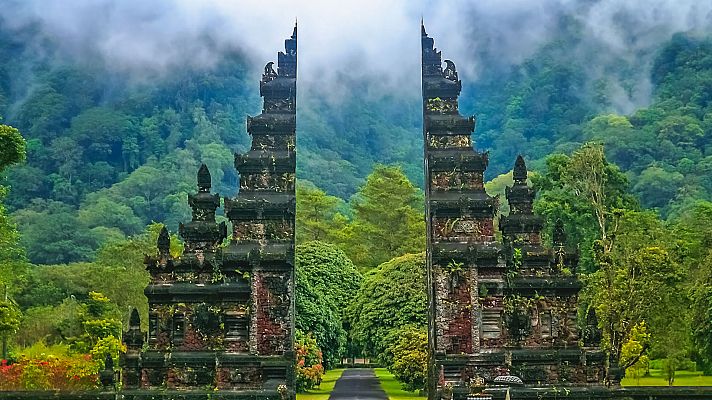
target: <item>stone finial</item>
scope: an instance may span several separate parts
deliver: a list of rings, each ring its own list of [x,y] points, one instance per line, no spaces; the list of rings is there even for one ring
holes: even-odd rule
[[[206,164],[202,164],[198,171],[197,175],[197,179],[198,187],[199,192],[209,192],[211,187],[211,175],[208,168]]]
[[[140,316],[138,311],[135,307],[133,309],[130,316],[129,324],[129,328],[140,327]]]
[[[554,224],[552,237],[552,241],[555,246],[564,246],[566,241],[566,236],[563,223],[561,219],[557,219]]]
[[[421,19],[421,36],[426,37],[427,37],[427,33],[426,30],[424,26],[424,22],[422,18]]]
[[[100,374],[100,381],[103,387],[110,388],[114,386],[115,380],[114,363],[113,359],[110,354],[107,354],[105,360],[105,365],[103,369]]]
[[[513,177],[515,184],[526,184],[527,176],[527,168],[524,159],[521,155],[518,155],[514,166],[513,173]]]
[[[164,225],[158,236],[157,243],[157,247],[160,255],[168,255],[170,252],[170,236],[166,227]]]
[[[582,335],[584,346],[589,347],[599,346],[601,341],[602,336],[602,332],[598,326],[598,319],[594,308],[590,307],[586,316],[585,325]]]
[[[124,333],[123,337],[123,341],[126,346],[128,351],[137,350],[141,348],[143,344],[143,335],[140,329],[140,318],[138,310],[134,308],[131,313],[129,321],[129,327],[128,331]]]

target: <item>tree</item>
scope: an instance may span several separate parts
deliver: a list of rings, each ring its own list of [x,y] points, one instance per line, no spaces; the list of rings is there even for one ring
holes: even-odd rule
[[[712,250],[712,203],[705,201],[697,201],[685,208],[681,209],[672,226],[672,235],[677,239],[679,257],[685,265],[686,276],[685,285],[680,292],[682,301],[688,300],[691,305],[688,322],[690,337],[693,347],[692,355],[699,367],[707,373],[712,373]],[[679,348],[680,342],[685,342],[678,337],[667,341],[675,343],[660,346],[674,351]],[[689,292],[689,297],[681,295]],[[681,313],[677,313],[678,318]]]
[[[604,247],[609,245],[609,227],[611,213],[617,204],[612,202],[611,184],[614,179],[622,181],[624,186],[627,182],[621,175],[616,166],[609,164],[606,160],[602,145],[594,143],[587,143],[573,153],[566,164],[565,173],[561,175],[563,185],[573,191],[573,195],[587,200],[592,209],[598,225],[600,239]]]
[[[607,162],[600,145],[590,144],[584,146],[570,157],[560,153],[551,154],[546,160],[546,167],[543,173],[532,176],[533,185],[539,193],[533,208],[536,213],[545,217],[550,230],[557,219],[563,222],[569,242],[578,245],[581,251],[580,269],[587,273],[597,269],[592,252],[594,241],[607,239],[611,217],[616,209],[637,209],[637,203],[633,196],[629,194],[626,176],[614,165]]]
[[[0,299],[0,338],[2,341],[2,353],[1,355],[3,360],[7,359],[7,341],[11,335],[16,333],[20,325],[21,317],[21,313],[14,301],[7,299]]]
[[[639,194],[639,198],[644,199],[643,205],[650,207],[654,207],[661,208],[665,206],[673,199],[686,178],[680,173],[675,171],[669,172],[657,166],[651,166],[642,171],[637,182],[633,187],[633,191]]]
[[[647,355],[644,355],[645,349],[649,346],[650,336],[644,322],[640,322],[631,329],[630,337],[626,343],[622,346],[621,353],[621,363],[625,365],[631,364],[625,371],[626,375],[640,382],[640,378],[646,374],[649,368],[649,359]]]
[[[90,202],[80,209],[78,213],[79,220],[84,225],[90,228],[99,227],[114,227],[120,229],[124,234],[131,235],[140,232],[144,225],[142,221],[136,216],[131,208],[124,204],[118,203],[106,197],[97,197],[95,201]]]
[[[25,140],[17,129],[7,125],[0,124],[0,173],[9,166],[25,160],[26,155],[25,144]]]
[[[113,165],[127,167],[126,150],[127,140],[131,148],[131,141],[135,139],[130,135],[134,128],[134,122],[129,116],[117,110],[107,107],[95,107],[87,109],[72,119],[69,134],[81,147],[87,150],[87,158],[92,161],[104,160]]]
[[[19,327],[21,314],[19,309],[7,291],[16,289],[13,286],[24,272],[26,266],[24,250],[19,246],[19,236],[15,226],[7,217],[5,208],[2,203],[8,190],[0,184],[0,289],[2,293],[0,300],[0,337],[2,341],[2,358],[7,359],[7,341],[10,335],[14,334]],[[12,127],[0,124],[0,173],[11,165],[23,161],[26,155],[25,141],[18,130]]]
[[[348,311],[352,329],[351,334],[355,342],[360,345],[366,355],[374,358],[386,365],[391,364],[391,357],[387,351],[395,338],[393,334],[399,329],[408,326],[425,328],[427,317],[427,304],[425,282],[425,262],[424,253],[403,255],[382,264],[365,275],[362,285]]]
[[[6,301],[5,295],[7,291],[14,292],[14,285],[19,281],[27,266],[25,252],[20,243],[20,236],[15,224],[9,217],[3,203],[8,192],[8,188],[0,184],[0,288],[3,292],[3,296],[0,301]],[[12,127],[0,124],[0,173],[10,166],[23,161],[26,156],[25,141],[18,130]],[[6,316],[12,316],[13,303],[5,304]],[[4,332],[8,332],[12,329],[8,329]]]
[[[301,243],[313,240],[335,242],[339,240],[339,234],[346,224],[346,217],[339,212],[339,208],[345,206],[343,200],[333,196],[329,196],[323,191],[312,184],[303,183],[299,180],[296,187],[297,204],[296,231],[297,241]]]
[[[35,263],[53,264],[77,261],[90,260],[94,255],[95,250],[98,246],[98,241],[88,228],[79,220],[71,207],[64,203],[50,200],[46,201],[36,200],[28,207],[14,213],[13,217],[17,222],[22,233],[21,242],[27,250],[30,260]]]
[[[119,310],[110,302],[109,298],[98,292],[91,291],[85,303],[81,305],[77,314],[77,321],[67,321],[71,323],[78,323],[81,328],[78,335],[67,338],[71,348],[80,353],[91,354],[95,362],[99,365],[99,369],[103,368],[106,357],[110,355],[116,364],[119,360],[119,353],[125,351],[125,347],[120,341],[122,327]]]
[[[302,331],[312,333],[323,353],[325,368],[330,368],[341,361],[346,349],[347,333],[343,325],[347,318],[346,310],[359,288],[362,277],[343,251],[333,245],[321,242],[314,241],[296,246],[296,327]]]
[[[352,197],[351,204],[353,211],[353,219],[347,228],[347,234],[345,250],[349,256],[359,268],[372,268],[394,257],[407,253],[423,251],[425,243],[425,226],[423,208],[423,193],[411,183],[398,166],[376,165],[357,194]]]
[[[622,357],[623,347],[632,337],[635,327],[648,322],[651,327],[651,334],[663,337],[666,332],[675,328],[676,322],[668,317],[674,314],[676,307],[675,296],[678,296],[677,285],[682,277],[680,266],[675,260],[669,238],[669,234],[655,214],[648,212],[625,211],[615,222],[616,229],[611,231],[611,242],[606,252],[598,240],[593,254],[599,270],[586,277],[587,286],[583,298],[595,308],[603,332],[604,346],[610,353],[611,357],[624,369],[634,365],[649,347],[643,345],[639,354]]]

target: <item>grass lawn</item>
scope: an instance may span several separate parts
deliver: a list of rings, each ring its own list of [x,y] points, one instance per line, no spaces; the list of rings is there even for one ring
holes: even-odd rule
[[[387,369],[383,368],[375,368],[375,374],[379,379],[381,386],[390,400],[421,400],[427,397],[424,396],[419,396],[415,393],[402,390],[401,385]]]
[[[322,379],[320,386],[316,389],[310,390],[304,393],[297,393],[297,400],[327,400],[334,388],[336,382],[341,376],[344,370],[345,369],[335,369],[326,372]]]
[[[677,371],[675,375],[674,386],[712,386],[712,376],[702,376],[702,372],[682,371]],[[640,380],[628,378],[624,378],[622,382],[622,386],[667,386],[667,381],[661,370],[650,370],[650,376],[641,377]]]

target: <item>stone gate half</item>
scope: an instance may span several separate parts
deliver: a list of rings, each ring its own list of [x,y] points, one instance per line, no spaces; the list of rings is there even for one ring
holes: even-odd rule
[[[499,201],[485,193],[483,175],[488,165],[488,153],[475,151],[471,138],[476,119],[459,114],[458,99],[462,87],[454,62],[443,59],[423,26],[422,31],[422,82],[425,152],[424,156],[427,234],[427,271],[429,307],[430,399],[470,399],[485,386],[509,383],[564,386],[569,385],[600,386],[604,380],[604,354],[598,347],[598,336],[593,314],[586,330],[577,328],[578,293],[581,287],[576,275],[577,253],[568,250],[560,227],[555,230],[553,249],[543,246],[541,235],[544,220],[531,212],[535,193],[527,184],[527,171],[523,157],[517,157],[513,173],[514,185],[505,192],[512,212],[499,219],[500,242],[495,235],[495,220]]]
[[[197,173],[197,193],[187,196],[192,211],[192,221],[180,225],[179,233],[185,243],[181,257],[173,257],[170,252],[170,236],[165,228],[158,237],[158,254],[146,257],[146,265],[152,279],[145,291],[149,303],[148,335],[141,333],[139,314],[133,311],[129,330],[123,336],[128,351],[122,359],[124,398],[156,398],[293,399],[295,395],[294,354],[294,256],[297,31],[296,26],[292,36],[285,41],[285,51],[278,54],[277,70],[272,61],[266,65],[260,83],[260,94],[265,99],[262,114],[247,119],[247,130],[252,137],[252,147],[246,154],[235,154],[235,166],[240,176],[240,189],[236,198],[224,198],[225,214],[232,224],[229,243],[222,246],[228,235],[226,223],[216,223],[215,214],[221,203],[219,195],[211,193],[211,176],[204,164]]]

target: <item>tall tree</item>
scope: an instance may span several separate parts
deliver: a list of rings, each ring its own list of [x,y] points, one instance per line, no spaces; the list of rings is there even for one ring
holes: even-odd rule
[[[296,191],[297,201],[296,231],[297,241],[302,242],[306,242],[314,240],[332,242],[336,242],[340,241],[340,235],[347,221],[346,217],[339,212],[339,208],[345,206],[344,201],[334,196],[329,196],[322,190],[310,183],[304,183],[301,181],[297,181]]]
[[[0,184],[0,339],[2,339],[2,354],[3,360],[7,355],[7,338],[18,330],[20,322],[20,313],[16,304],[9,295],[27,267],[24,250],[19,244],[19,235],[14,224],[8,217],[3,202],[8,189]],[[19,131],[12,127],[0,124],[0,174],[8,167],[25,159],[25,142]]]
[[[595,309],[604,335],[604,344],[614,361],[621,361],[623,347],[632,337],[635,327],[642,323],[649,323],[652,336],[661,341],[685,327],[684,319],[671,318],[682,313],[675,310],[681,305],[676,301],[679,296],[678,285],[682,277],[682,271],[673,254],[674,249],[669,240],[670,234],[655,214],[650,212],[626,211],[615,217],[615,229],[610,231],[608,249],[603,248],[602,241],[596,241],[594,253],[598,270],[586,277],[587,285],[583,298]],[[628,355],[621,367],[625,369],[635,364],[649,347],[645,345],[637,355]]]
[[[425,282],[425,262],[424,253],[408,254],[395,258],[380,265],[366,274],[361,287],[349,308],[348,314],[351,320],[352,330],[351,334],[355,342],[360,345],[366,355],[370,356],[387,365],[391,363],[393,355],[387,350],[399,340],[400,329],[409,326],[425,329],[427,316],[427,306]]]
[[[423,207],[423,193],[409,181],[399,166],[376,165],[373,171],[367,178],[365,183],[352,198],[353,219],[346,231],[346,252],[359,268],[372,268],[394,257],[407,253],[413,253],[423,251],[425,243],[425,225]]]

